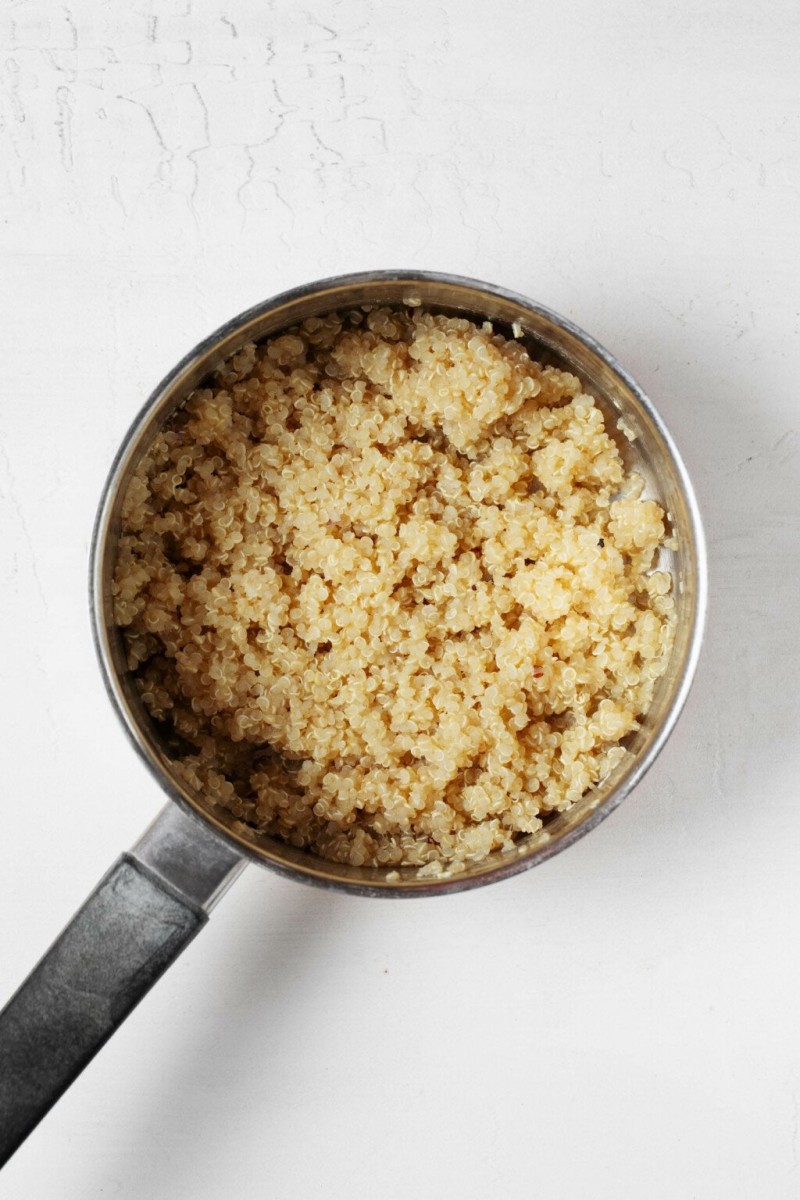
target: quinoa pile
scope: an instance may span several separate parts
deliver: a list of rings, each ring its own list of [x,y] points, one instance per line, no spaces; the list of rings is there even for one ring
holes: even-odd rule
[[[253,828],[342,863],[417,867],[426,875],[456,871],[541,829],[549,813],[566,810],[627,754],[620,740],[637,727],[670,652],[674,620],[670,575],[652,568],[665,534],[664,513],[624,465],[599,408],[573,375],[533,362],[521,344],[471,322],[415,309],[368,308],[311,319],[261,345],[246,345],[182,406],[150,447],[127,490],[114,584],[116,616],[143,701],[153,718],[182,738],[177,768],[191,786]]]

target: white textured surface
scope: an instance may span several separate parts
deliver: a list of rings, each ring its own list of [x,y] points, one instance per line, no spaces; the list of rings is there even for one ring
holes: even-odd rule
[[[572,317],[613,349],[652,394],[685,454],[707,519],[713,598],[701,674],[678,732],[638,793],[592,836],[543,868],[501,886],[446,900],[391,904],[320,894],[251,867],[193,945],[2,1173],[2,1198],[181,1200],[434,1197],[795,1198],[800,1192],[800,805],[798,801],[798,456],[800,145],[797,51],[800,16],[795,0],[777,0],[763,13],[749,0],[591,3],[317,1],[305,13],[285,0],[195,4],[86,0],[72,9],[19,0],[2,15],[2,404],[1,408],[3,835],[0,845],[0,995],[12,990],[109,863],[157,810],[161,796],[124,741],[104,696],[91,650],[84,573],[94,506],[112,454],[143,396],[174,361],[222,320],[279,289],[336,271],[403,265],[475,274],[530,294]]]

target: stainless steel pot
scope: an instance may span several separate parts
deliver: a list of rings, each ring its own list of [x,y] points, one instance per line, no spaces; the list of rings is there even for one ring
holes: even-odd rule
[[[581,330],[541,305],[494,286],[440,273],[385,271],[333,278],[295,289],[263,303],[233,319],[192,350],[156,388],[129,431],[114,462],[99,507],[92,548],[91,605],[95,642],[108,693],[135,747],[171,801],[131,851],[120,858],[0,1015],[0,1163],[5,1161],[146,992],[204,924],[211,909],[249,859],[299,880],[368,896],[409,897],[451,893],[497,881],[541,863],[596,827],[627,795],[653,763],[672,730],[689,691],[699,655],[706,598],[706,561],[701,523],[693,491],[678,452],[650,400],[611,355]],[[213,369],[246,342],[262,339],[307,317],[364,303],[414,304],[493,321],[499,329],[522,338],[535,357],[564,365],[580,377],[614,423],[621,417],[636,436],[620,443],[626,463],[644,475],[649,492],[668,510],[678,549],[664,552],[663,566],[672,573],[677,607],[677,634],[668,670],[659,683],[651,709],[628,743],[631,755],[611,776],[510,854],[496,854],[453,878],[421,881],[409,869],[390,879],[385,869],[336,865],[254,832],[186,787],[176,774],[170,756],[133,688],[119,634],[113,625],[110,586],[114,566],[122,498],[134,468],[164,422]]]

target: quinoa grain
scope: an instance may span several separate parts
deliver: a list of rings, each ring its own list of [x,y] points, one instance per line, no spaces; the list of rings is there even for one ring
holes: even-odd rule
[[[314,318],[258,346],[246,345],[190,397],[157,437],[128,487],[114,580],[115,614],[143,702],[153,717],[180,735],[187,750],[175,765],[189,784],[252,828],[350,865],[417,866],[424,877],[455,872],[542,829],[548,815],[569,808],[627,754],[621,743],[646,711],[671,649],[674,620],[670,575],[652,568],[666,536],[663,511],[625,469],[598,407],[573,375],[533,362],[522,345],[462,319],[414,310],[376,308]]]

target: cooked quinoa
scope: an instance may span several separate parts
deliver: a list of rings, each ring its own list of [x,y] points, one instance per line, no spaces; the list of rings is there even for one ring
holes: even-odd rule
[[[520,343],[464,319],[407,309],[367,308],[308,320],[260,345],[246,345],[183,405],[153,443],[127,489],[114,585],[116,616],[144,705],[167,733],[180,735],[176,767],[189,785],[254,829],[350,865],[418,866],[424,875],[457,871],[540,830],[549,815],[569,808],[628,753],[621,744],[647,709],[671,648],[674,617],[670,575],[653,567],[665,534],[664,513],[626,469],[600,410],[573,375],[533,361]]]

